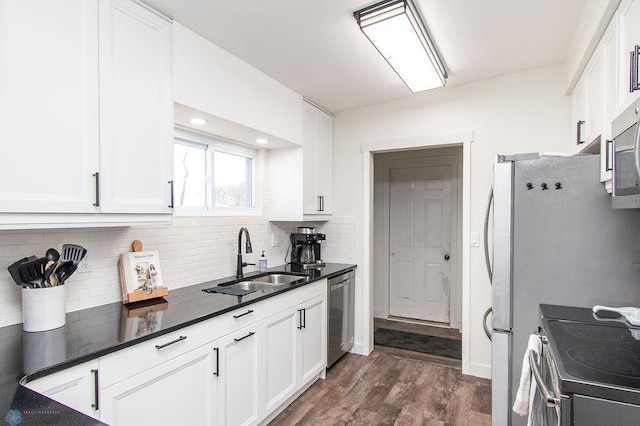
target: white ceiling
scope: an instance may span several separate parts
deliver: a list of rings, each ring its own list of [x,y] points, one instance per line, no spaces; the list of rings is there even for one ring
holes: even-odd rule
[[[142,0],[147,4],[176,20],[332,113],[410,96],[410,91],[360,31],[353,16],[353,12],[377,1],[354,0]],[[556,64],[564,61],[581,12],[587,0],[416,0],[417,5],[441,54],[449,75],[447,87],[468,83],[532,68]]]

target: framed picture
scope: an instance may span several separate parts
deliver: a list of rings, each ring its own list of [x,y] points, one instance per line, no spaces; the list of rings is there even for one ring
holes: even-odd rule
[[[122,253],[119,266],[120,266],[121,284],[124,303],[129,303],[137,301],[160,297],[164,296],[168,294],[168,290],[163,280],[159,256],[158,251],[140,251],[136,252]]]

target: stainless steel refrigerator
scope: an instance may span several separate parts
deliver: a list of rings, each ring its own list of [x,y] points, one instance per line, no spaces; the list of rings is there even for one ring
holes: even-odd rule
[[[518,386],[523,358],[529,335],[537,331],[540,322],[539,303],[591,308],[597,304],[612,306],[640,306],[640,209],[618,210],[611,209],[611,197],[600,182],[600,158],[596,155],[542,158],[530,154],[519,156],[499,156],[494,168],[492,318],[492,421],[494,426],[525,425],[527,419],[514,414],[511,409]]]

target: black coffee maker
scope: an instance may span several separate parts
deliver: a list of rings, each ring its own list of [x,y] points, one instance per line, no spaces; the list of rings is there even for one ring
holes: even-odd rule
[[[291,265],[304,269],[315,269],[324,267],[325,263],[321,259],[321,241],[324,241],[326,238],[325,234],[315,233],[315,229],[310,227],[298,227],[297,232],[290,235],[291,245],[292,249],[291,254]]]

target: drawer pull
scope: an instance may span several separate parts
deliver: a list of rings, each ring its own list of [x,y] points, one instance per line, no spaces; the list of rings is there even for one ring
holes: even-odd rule
[[[187,339],[187,336],[180,336],[180,337],[170,342],[160,345],[155,345],[156,349],[158,349],[159,350],[171,345]]]
[[[215,347],[217,348],[212,349],[215,351],[216,363],[216,371],[213,373],[214,375],[219,377],[219,348]]]
[[[235,342],[239,342],[255,334],[255,332],[250,332],[250,333],[243,337],[239,338],[240,339],[234,338],[234,340]]]
[[[91,372],[93,373],[94,377],[94,403],[90,406],[96,411],[100,410],[99,409],[99,376],[98,378],[99,373],[98,369],[92,369]]]
[[[234,318],[237,319],[246,315],[250,314],[254,312],[253,310],[248,310],[248,311],[242,314],[237,315],[233,315]]]

